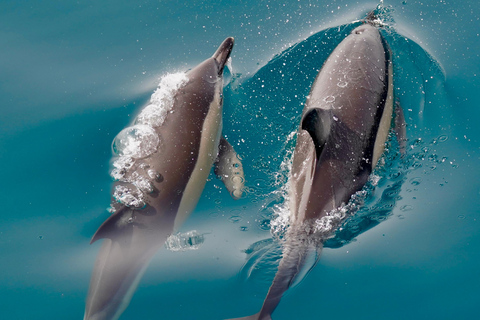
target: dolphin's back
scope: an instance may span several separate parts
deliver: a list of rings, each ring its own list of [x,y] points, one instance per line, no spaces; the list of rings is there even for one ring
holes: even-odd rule
[[[341,120],[347,127],[360,135],[371,131],[377,121],[377,115],[381,116],[382,109],[386,95],[388,52],[384,47],[384,42],[378,30],[368,23],[357,28],[336,47],[324,64],[313,85],[305,107],[305,111],[315,108],[332,110],[332,115]]]
[[[304,109],[300,132],[308,132],[311,140],[306,136],[300,138],[301,145],[310,143],[315,146],[317,156],[314,163],[309,164],[315,172],[311,179],[312,183],[307,201],[304,189],[294,189],[292,197],[303,198],[303,202],[309,202],[302,207],[297,207],[293,215],[295,220],[302,221],[321,218],[325,214],[349,201],[351,195],[362,188],[378,159],[374,154],[382,154],[388,128],[382,137],[377,136],[382,119],[389,119],[384,124],[390,127],[391,107],[387,107],[388,113],[383,112],[387,105],[391,105],[388,95],[391,81],[389,71],[389,53],[382,37],[377,29],[367,23],[357,28],[337,46],[324,64],[313,85]],[[293,158],[302,156],[298,142]],[[297,174],[297,170],[306,170],[294,165],[292,171],[293,175]],[[380,137],[381,142],[376,144]]]

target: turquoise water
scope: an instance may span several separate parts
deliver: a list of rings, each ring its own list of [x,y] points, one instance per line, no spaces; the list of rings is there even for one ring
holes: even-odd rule
[[[0,4],[0,108],[0,153],[3,213],[0,228],[0,314],[2,319],[81,319],[93,263],[100,243],[88,244],[93,233],[108,215],[111,179],[109,173],[112,140],[148,100],[163,74],[186,70],[211,55],[226,36],[235,37],[230,84],[225,89],[224,133],[242,156],[247,182],[247,195],[239,201],[232,200],[219,180],[212,174],[196,210],[180,232],[195,230],[205,238],[199,249],[176,252],[162,249],[151,263],[122,319],[223,319],[257,313],[273,277],[279,253],[271,234],[279,230],[272,226],[283,203],[286,173],[282,166],[294,146],[288,135],[296,129],[305,98],[323,61],[360,18],[378,4],[374,2],[338,1],[256,1],[191,1],[181,4],[171,1],[95,1],[63,2],[5,1]],[[388,26],[382,31],[393,52],[395,71],[395,94],[405,112],[408,125],[408,157],[404,164],[390,154],[378,174],[382,177],[358,213],[323,253],[319,263],[304,281],[286,294],[272,318],[276,319],[474,319],[479,315],[476,305],[480,297],[480,184],[479,155],[480,83],[480,6],[477,1],[385,1],[381,16]]]

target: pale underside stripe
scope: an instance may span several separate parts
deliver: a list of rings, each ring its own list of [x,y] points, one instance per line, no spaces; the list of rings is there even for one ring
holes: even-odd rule
[[[380,122],[376,137],[374,148],[372,163],[372,169],[374,169],[379,159],[382,155],[384,151],[386,142],[391,125],[391,123],[393,112],[393,68],[391,60],[388,65],[388,85],[387,96],[382,116]]]
[[[184,191],[180,205],[175,219],[174,228],[174,232],[176,232],[194,209],[203,191],[204,187],[212,166],[218,154],[218,146],[220,139],[222,127],[222,108],[220,95],[222,88],[222,81],[218,81],[215,90],[214,98],[209,107],[209,111],[205,119],[202,129],[200,147],[197,161],[191,176]]]

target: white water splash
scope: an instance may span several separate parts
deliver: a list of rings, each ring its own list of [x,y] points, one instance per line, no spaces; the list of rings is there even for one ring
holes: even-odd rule
[[[302,229],[304,233],[314,241],[318,241],[322,242],[333,236],[335,231],[339,228],[346,219],[354,214],[364,201],[368,193],[368,191],[362,189],[352,195],[347,204],[343,204],[339,207],[329,212],[324,216],[313,221],[308,221],[299,226],[295,226],[296,229]],[[282,172],[288,172],[287,182],[276,192],[280,192],[283,198],[285,199],[283,203],[274,207],[275,216],[270,223],[271,228],[270,231],[274,238],[279,239],[284,237],[291,224],[291,215],[293,214],[290,207],[290,188],[291,170],[293,162],[293,156],[294,148],[290,148],[285,156],[280,166]],[[381,177],[376,174],[372,174],[369,178],[369,184],[373,186],[377,185]],[[292,132],[287,139],[287,143],[295,138],[297,132]]]
[[[186,73],[166,74],[161,80],[158,87],[151,97],[150,104],[145,107],[137,117],[135,120],[135,124],[143,124],[148,125],[154,128],[161,126],[164,122],[168,113],[171,112],[174,104],[174,99],[176,94],[181,87],[185,85],[188,80]]]
[[[293,148],[288,149],[286,154],[280,166],[280,172],[284,173],[288,173],[286,178],[287,182],[282,185],[280,190],[276,191],[280,193],[285,200],[283,204],[277,205],[274,208],[275,218],[271,220],[270,224],[271,228],[270,231],[272,235],[276,238],[281,238],[285,233],[287,229],[290,224],[291,215],[289,195],[290,193],[290,183],[288,183],[291,177],[291,172],[293,161],[294,146]],[[285,144],[286,145],[293,141],[296,137],[297,131],[292,131],[287,137]],[[278,186],[284,181],[284,177],[276,175],[275,179]]]
[[[319,219],[315,220],[313,224],[313,233],[321,237],[322,241],[328,238],[333,236],[333,234],[341,225],[348,217],[352,216],[366,197],[367,191],[361,190],[352,195],[348,203],[347,204],[343,204],[339,207],[329,212],[324,216]]]
[[[110,174],[114,180],[128,183],[128,186],[122,185],[116,185],[113,196],[116,201],[129,207],[138,208],[142,208],[146,205],[145,200],[145,195],[154,191],[152,180],[160,180],[160,175],[152,170],[146,171],[142,164],[135,166],[137,160],[147,157],[157,151],[160,145],[161,138],[154,128],[161,126],[170,112],[172,112],[175,96],[180,88],[189,80],[185,73],[166,74],[161,80],[158,87],[151,97],[150,102],[140,113],[136,118],[133,125],[122,130],[115,138],[112,144],[113,153],[118,156],[113,163],[113,168]]]

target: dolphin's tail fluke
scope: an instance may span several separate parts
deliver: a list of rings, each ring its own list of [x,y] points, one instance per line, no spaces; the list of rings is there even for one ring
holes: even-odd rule
[[[128,305],[137,286],[150,261],[154,255],[162,246],[173,229],[173,219],[165,214],[166,219],[159,221],[159,226],[151,225],[147,228],[140,218],[152,216],[156,209],[148,205],[139,213],[129,208],[121,208],[102,225],[94,236],[93,241],[104,238],[102,245],[97,257],[92,274],[86,305],[84,320],[117,320]]]
[[[135,290],[151,259],[158,249],[163,243],[158,244],[156,247],[150,248],[144,253],[137,245],[127,246],[121,242],[109,239],[105,239],[96,260],[90,284],[85,311],[84,320],[114,320],[118,319],[129,303]]]
[[[280,263],[278,270],[264,302],[260,312],[251,316],[241,318],[229,319],[230,320],[272,320],[271,315],[276,308],[286,290],[296,285],[306,277],[310,270],[312,270],[319,258],[322,249],[322,245],[299,241],[295,241],[285,244],[283,257]]]

